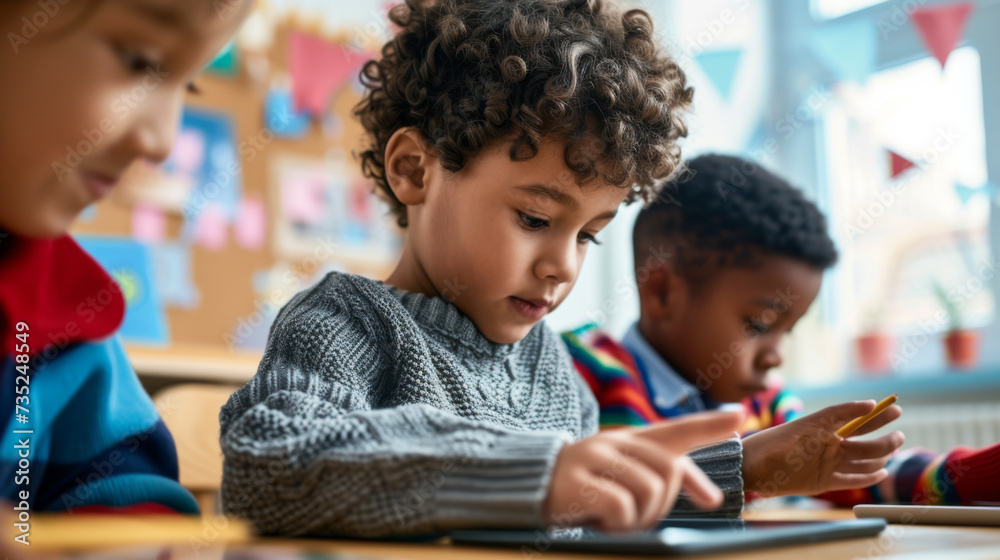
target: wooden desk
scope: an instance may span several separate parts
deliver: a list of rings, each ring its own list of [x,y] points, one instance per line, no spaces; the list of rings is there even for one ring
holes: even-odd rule
[[[521,560],[536,558],[545,560],[635,558],[609,555],[582,555],[548,551],[533,553],[512,549],[462,547],[439,543],[416,544],[408,543],[380,543],[338,540],[257,538],[248,545],[207,546],[204,540],[200,546],[184,545],[161,551],[131,551],[91,553],[74,558],[110,560],[140,558],[168,558],[172,560],[224,560],[227,551],[232,552],[248,547],[257,549],[257,554],[240,555],[236,557],[266,560],[283,557],[279,555],[268,556],[263,549],[298,552],[300,556],[292,554],[286,558],[310,558],[314,560],[325,560],[327,555],[343,560],[354,558],[433,560]],[[875,558],[921,560],[944,558],[949,560],[1000,559],[1000,528],[927,526],[923,525],[890,525],[879,537],[835,541],[815,544],[772,548],[746,552],[692,557],[702,560],[738,559],[743,560],[777,560]],[[785,511],[755,512],[748,515],[751,519],[851,519],[854,514],[849,510],[809,511]],[[308,551],[316,555],[305,556]]]
[[[129,345],[126,349],[131,362],[139,377],[150,377],[242,384],[253,378],[263,353],[243,350],[231,351],[221,348],[192,345],[175,345],[168,348],[155,348]]]

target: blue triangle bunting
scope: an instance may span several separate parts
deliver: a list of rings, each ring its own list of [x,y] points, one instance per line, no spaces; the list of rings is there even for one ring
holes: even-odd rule
[[[743,52],[740,48],[730,50],[723,50],[709,51],[695,56],[695,59],[718,91],[724,100],[729,100],[737,69]]]
[[[992,199],[996,195],[998,190],[996,186],[988,182],[977,188],[971,187],[958,183],[955,184],[955,190],[963,205],[968,204],[971,199],[978,195],[986,196]]]
[[[810,49],[840,80],[852,80],[862,85],[875,68],[878,42],[876,30],[871,21],[862,19],[860,20],[835,22],[822,25],[809,36],[808,42]]]

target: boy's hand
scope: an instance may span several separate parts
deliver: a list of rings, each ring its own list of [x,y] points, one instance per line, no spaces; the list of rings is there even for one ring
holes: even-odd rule
[[[743,439],[744,456],[743,461],[744,490],[757,492],[767,497],[782,495],[813,495],[829,491],[868,487],[885,479],[888,473],[884,468],[891,455],[904,441],[903,433],[896,431],[873,440],[853,440],[853,436],[866,434],[881,428],[901,415],[901,407],[893,405],[871,420],[845,439],[835,434],[836,430],[850,421],[871,411],[876,403],[870,400],[845,403],[829,407],[794,421],[761,431]]]
[[[744,417],[743,412],[714,412],[693,415],[639,429],[632,428],[606,431],[565,446],[557,458],[545,505],[545,517],[559,527],[590,525],[605,531],[625,531],[652,527],[669,512],[682,487],[695,504],[705,509],[718,507],[723,498],[721,492],[685,454],[690,449],[712,442],[733,437]]]

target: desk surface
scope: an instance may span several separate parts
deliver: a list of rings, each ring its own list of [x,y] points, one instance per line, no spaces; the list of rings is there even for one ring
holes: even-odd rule
[[[127,350],[130,360],[138,375],[148,377],[173,378],[242,384],[252,378],[262,357],[262,353],[242,350],[230,351],[222,347],[211,347],[195,345],[176,345],[166,348],[157,348],[138,346],[128,346]]]
[[[950,560],[993,559],[1000,558],[1000,528],[927,526],[923,525],[891,525],[877,537],[766,549],[733,554],[693,556],[701,560],[737,559],[750,560],[884,558],[918,560],[946,558]],[[447,560],[522,560],[533,558],[548,560],[564,560],[572,558],[609,559],[618,557],[610,555],[581,555],[549,551],[534,553],[519,550],[452,546],[438,543],[418,544],[401,544],[332,540],[258,538],[248,545],[230,546],[228,551],[242,550],[244,554],[231,554],[228,558],[263,560],[279,559],[348,560],[365,558],[380,559]],[[225,546],[207,546],[203,540],[199,546],[187,545],[156,551],[89,554],[62,557],[106,560],[139,558],[181,560],[222,560],[227,557]],[[854,514],[849,510],[807,511],[784,511],[755,512],[744,516],[753,519],[851,519]],[[248,554],[247,547],[254,551]]]

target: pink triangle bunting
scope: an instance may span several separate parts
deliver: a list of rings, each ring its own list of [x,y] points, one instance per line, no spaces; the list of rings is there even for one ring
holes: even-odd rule
[[[294,106],[296,111],[307,112],[315,116],[321,116],[325,114],[334,93],[357,73],[361,67],[370,57],[367,53],[359,52],[348,47],[329,42],[321,38],[300,33],[293,33],[289,39],[289,67],[292,78]]]
[[[914,11],[911,17],[916,28],[929,52],[938,60],[943,68],[949,55],[961,39],[969,16],[973,8],[972,2],[960,2],[919,8]]]

